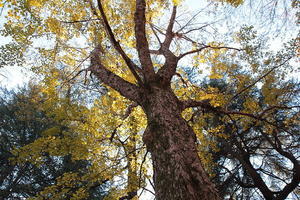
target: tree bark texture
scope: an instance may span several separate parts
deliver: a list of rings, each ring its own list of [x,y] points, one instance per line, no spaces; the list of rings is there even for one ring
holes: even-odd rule
[[[144,134],[143,139],[152,157],[154,172],[154,181],[156,197],[157,200],[165,200],[169,199],[176,200],[198,200],[202,199],[213,200],[219,199],[218,194],[214,186],[209,179],[201,164],[200,160],[198,156],[195,142],[196,138],[195,134],[192,129],[185,120],[181,117],[182,103],[177,99],[170,87],[164,88],[155,86],[148,89],[143,99],[142,106],[148,118],[148,125]]]

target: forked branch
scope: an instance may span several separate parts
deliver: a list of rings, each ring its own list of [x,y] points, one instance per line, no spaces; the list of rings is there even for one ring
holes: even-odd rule
[[[101,0],[97,0],[98,6],[102,20],[103,20],[103,24],[107,34],[112,44],[116,50],[121,56],[127,65],[131,72],[134,76],[140,85],[143,83],[139,75],[137,74],[136,69],[138,69],[138,67],[128,56],[124,51],[119,43],[116,39],[114,34],[109,24],[105,13],[103,9],[103,7],[101,3]],[[98,15],[97,12],[94,11],[94,14]]]
[[[159,54],[163,54],[166,60],[166,61],[163,66],[158,72],[159,77],[161,77],[164,82],[164,84],[169,84],[171,80],[172,77],[176,74],[176,70],[178,62],[178,58],[171,52],[170,47],[172,41],[175,35],[173,32],[173,29],[175,21],[176,16],[177,8],[176,6],[173,6],[172,14],[171,15],[168,26],[166,31],[165,38],[165,39],[160,48],[158,51]]]

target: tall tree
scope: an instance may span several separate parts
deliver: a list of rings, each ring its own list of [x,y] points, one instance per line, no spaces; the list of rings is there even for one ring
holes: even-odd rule
[[[229,47],[225,42],[215,41],[207,42],[205,37],[192,38],[194,31],[199,31],[202,35],[206,30],[206,26],[192,27],[191,20],[185,23],[178,20],[177,13],[179,1],[147,1],[143,0],[129,1],[91,1],[64,1],[46,0],[42,1],[30,0],[25,2],[13,1],[6,1],[9,7],[8,12],[9,19],[3,31],[4,35],[11,36],[16,43],[21,44],[23,49],[28,49],[38,46],[38,52],[33,63],[35,71],[46,76],[48,82],[55,82],[52,77],[44,73],[51,72],[55,74],[69,73],[71,82],[80,76],[88,81],[87,76],[88,72],[102,83],[118,92],[111,100],[117,102],[129,100],[135,105],[139,106],[146,116],[147,124],[142,137],[150,153],[153,166],[153,174],[155,194],[157,200],[172,199],[220,199],[217,191],[204,169],[205,160],[203,154],[200,160],[197,142],[204,136],[199,127],[192,127],[187,121],[189,116],[198,109],[209,113],[210,118],[216,115],[226,115],[230,117],[249,117],[258,121],[266,122],[262,115],[275,106],[277,108],[281,103],[270,94],[278,90],[267,77],[275,78],[272,72],[284,66],[288,68],[288,63],[296,56],[293,48],[289,56],[273,57],[267,61],[259,52],[257,46],[248,44],[250,38],[254,37],[252,32],[245,28],[244,33],[236,36],[238,47]],[[223,76],[223,72],[229,71],[229,81],[237,82],[235,94],[224,94],[215,87],[203,88],[195,82],[187,83],[184,77],[186,68],[178,64],[187,57],[189,57],[195,67],[207,67],[211,69],[207,77],[213,79],[217,79]],[[230,104],[239,96],[260,81],[264,84],[264,98],[268,99],[267,107],[260,107],[251,105],[251,98],[246,102],[250,105],[240,113]],[[83,125],[81,134],[89,131],[87,126],[92,124],[94,113],[85,119],[83,124],[78,120],[73,119],[71,125]],[[165,28],[158,27],[159,18],[171,8]],[[86,148],[90,150],[77,153],[78,158],[97,158],[91,157],[93,148]],[[117,163],[106,161],[110,154],[99,153],[104,169],[106,164]],[[74,107],[66,107],[64,112],[67,116],[77,108],[82,112],[91,110]],[[249,75],[240,74],[233,70],[236,68],[249,69]],[[238,6],[244,1],[228,1],[231,5]],[[222,55],[233,58],[231,63],[225,62]],[[54,45],[43,46],[44,41],[51,41]],[[101,151],[108,150],[107,143],[103,143]],[[112,169],[106,173],[109,178],[113,177]],[[80,144],[74,141],[74,145],[78,147],[85,142],[84,138]],[[115,140],[115,133],[111,130],[111,141]],[[57,104],[56,110],[61,111],[61,105]],[[277,126],[272,122],[268,121],[269,126]],[[84,45],[79,48],[75,47],[80,43]],[[128,172],[133,170],[131,163]],[[182,80],[176,82],[176,76]],[[239,59],[240,63],[232,62]],[[244,120],[242,125],[248,125]],[[134,146],[128,146],[127,151]],[[52,95],[51,91],[44,91]],[[125,110],[122,106],[118,108]],[[89,59],[90,63],[85,62]]]

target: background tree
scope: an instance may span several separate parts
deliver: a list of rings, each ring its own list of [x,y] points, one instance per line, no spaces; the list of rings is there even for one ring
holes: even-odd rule
[[[272,121],[277,126],[271,129],[266,122],[257,124],[257,120],[248,119],[250,124],[245,126],[242,118],[232,118],[225,122],[223,120],[230,116],[221,115],[211,118],[204,116],[205,120],[203,128],[205,132],[211,133],[213,130],[218,129],[213,135],[205,135],[205,140],[216,145],[206,145],[206,149],[202,146],[202,151],[210,149],[208,154],[216,164],[210,163],[207,170],[211,172],[213,179],[224,198],[250,199],[255,197],[257,199],[286,199],[291,192],[290,198],[299,198],[298,189],[299,178],[298,169],[299,165],[297,161],[299,145],[298,123],[299,119],[299,110],[293,105],[298,105],[298,84],[287,82],[284,92],[277,96],[283,100],[281,107],[274,107],[266,113],[268,120]],[[249,106],[248,98],[253,98],[258,100],[257,105],[264,107],[262,104],[264,99],[259,88],[253,88],[242,97],[238,98],[244,103],[232,105],[241,112]],[[214,80],[208,85],[216,87],[223,91],[227,91],[224,80]],[[194,117],[194,123],[198,123],[198,118]],[[241,108],[237,105],[243,105]],[[280,110],[280,108],[288,110]],[[231,86],[229,92],[233,87]]]
[[[1,153],[1,188],[0,193],[1,199],[17,199],[32,198],[47,188],[52,187],[59,182],[59,179],[68,173],[84,173],[88,170],[89,162],[85,160],[76,161],[72,160],[69,154],[61,156],[53,156],[45,152],[43,155],[43,161],[36,165],[28,161],[22,162],[15,162],[16,157],[13,152],[27,145],[40,142],[44,136],[55,128],[60,129],[66,128],[57,123],[54,118],[48,115],[43,110],[40,104],[44,101],[40,94],[41,89],[37,86],[31,85],[30,87],[21,89],[17,92],[1,90],[1,133]],[[95,184],[89,188],[89,199],[103,199],[109,186],[108,181],[104,181],[101,183]],[[63,199],[69,199],[67,194]],[[34,151],[34,149],[27,148],[27,150]],[[76,183],[86,185],[89,183]]]
[[[267,131],[279,127],[272,119],[265,119],[265,114],[274,108],[283,110],[288,109],[274,94],[280,95],[279,91],[284,90],[284,86],[273,84],[275,79],[282,79],[286,68],[293,74],[293,68],[289,65],[295,58],[296,39],[287,49],[291,52],[277,57],[268,56],[267,52],[262,53],[263,43],[249,43],[255,36],[250,27],[243,28],[240,34],[223,37],[211,37],[211,33],[205,36],[206,26],[191,27],[189,22],[178,21],[177,13],[179,1],[99,1],[72,1],[68,2],[31,0],[26,2],[6,1],[9,17],[2,34],[9,35],[29,53],[35,54],[33,70],[44,77],[44,95],[50,98],[43,106],[53,109],[52,114],[57,121],[62,121],[64,125],[76,131],[66,131],[62,140],[57,131],[53,132],[39,144],[37,143],[21,148],[21,152],[33,146],[39,147],[32,155],[36,155],[49,144],[54,144],[45,150],[53,155],[58,154],[52,150],[60,150],[59,154],[66,153],[62,146],[69,144],[73,160],[89,160],[92,164],[89,173],[82,180],[93,183],[92,175],[111,180],[124,174],[120,157],[118,145],[110,145],[112,141],[119,141],[123,127],[119,132],[115,131],[123,119],[120,115],[126,114],[126,107],[139,106],[134,114],[141,123],[147,121],[147,127],[142,126],[128,136],[138,134],[138,138],[130,140],[138,144],[145,143],[153,164],[156,199],[219,199],[216,189],[203,168],[203,164],[207,169],[211,160],[205,146],[214,147],[218,145],[212,140],[206,140],[205,118],[212,120],[224,115],[222,124],[209,130],[210,135],[216,134],[225,127],[231,127],[231,132],[236,133],[236,127],[246,129],[252,123],[266,123]],[[90,106],[83,106],[79,102],[68,104],[70,98],[57,100],[63,94],[68,94],[69,89],[56,78],[66,74],[71,84],[80,78],[91,83],[93,79],[87,78],[89,74],[107,87],[108,92]],[[225,78],[227,82],[234,83],[232,93],[224,93],[217,87],[202,87],[197,80],[206,77],[210,79]],[[236,101],[256,84],[262,84],[262,94],[265,101],[260,106],[252,96]],[[171,10],[167,23],[162,29],[159,22],[164,10]],[[57,185],[43,193],[44,197],[57,197]],[[194,124],[188,122],[198,114],[202,109],[207,114]],[[80,177],[67,174],[61,185]],[[195,80],[188,82],[189,70],[198,74]],[[43,46],[38,43],[39,39],[46,39],[54,45]],[[243,1],[226,1],[237,8]],[[85,191],[81,189],[76,198],[85,198]],[[31,154],[18,154],[22,161]],[[135,149],[131,143],[127,148],[123,148],[125,155],[129,148]],[[237,149],[247,153],[245,145]],[[120,193],[109,198],[122,198]],[[186,57],[190,65],[182,64]],[[247,168],[247,173],[253,172],[252,168]],[[227,134],[223,134],[223,138],[230,138]],[[262,180],[257,187],[261,190]],[[138,160],[143,164],[141,155]],[[111,108],[104,110],[94,108]],[[248,73],[240,73],[243,69]],[[63,88],[59,93],[57,88]],[[125,157],[130,162],[132,158]]]

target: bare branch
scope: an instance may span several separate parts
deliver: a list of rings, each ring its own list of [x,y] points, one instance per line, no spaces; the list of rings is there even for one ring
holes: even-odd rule
[[[129,116],[134,108],[138,106],[138,104],[139,103],[135,102],[131,104],[127,107],[127,108],[125,113],[123,117],[124,120]]]
[[[246,91],[252,87],[258,82],[269,75],[272,72],[276,69],[283,65],[291,59],[293,57],[291,57],[289,58],[279,65],[275,66],[272,68],[266,73],[256,80],[251,84],[246,87],[233,96],[229,102],[230,102],[241,94]]]
[[[75,73],[84,62],[89,58],[91,57],[89,56],[88,56],[82,60],[69,75],[67,75],[68,82],[74,80],[77,76],[83,72],[87,72],[88,70],[88,68],[83,69],[78,71],[74,76],[73,73]],[[71,77],[69,80],[68,77],[69,77],[71,76]]]
[[[150,193],[154,196],[155,196],[155,193],[154,192],[150,190],[145,187],[141,187],[142,189]]]
[[[71,21],[59,21],[62,23],[72,24],[75,23],[81,23],[93,21],[100,21],[100,19],[98,18],[94,19],[90,18],[90,19],[77,20]]]
[[[164,35],[166,34],[162,31],[164,30],[159,29],[161,28],[149,22],[149,25],[150,23],[153,28],[154,29],[162,35]]]
[[[116,39],[114,34],[109,24],[106,16],[101,3],[101,0],[97,0],[98,6],[103,22],[103,24],[111,42],[114,47],[124,60],[131,72],[134,76],[140,85],[143,83],[140,77],[135,70],[139,67],[128,57],[128,56],[124,51],[119,43]],[[94,13],[98,16],[98,15],[95,11]]]
[[[190,29],[187,31],[181,34],[183,34],[184,35],[194,31],[200,30],[210,25],[211,24],[206,24],[202,26],[197,28]],[[177,31],[177,33],[178,33],[178,32]]]
[[[211,111],[219,113],[221,113],[225,114],[229,116],[230,115],[237,115],[246,116],[254,119],[257,120],[265,122],[270,125],[277,128],[277,129],[282,130],[286,132],[291,134],[290,131],[285,128],[285,127],[277,125],[277,124],[270,121],[265,118],[263,118],[259,115],[255,115],[253,114],[247,113],[236,111],[230,111],[218,109],[215,109]]]
[[[141,183],[142,173],[142,168],[144,163],[145,163],[148,152],[149,153],[147,150],[140,165],[139,174],[139,185],[138,183],[139,187],[141,187]]]
[[[117,130],[120,126],[121,128],[122,123],[118,125],[113,131],[109,139],[111,143],[113,141],[115,134],[116,136]]]
[[[151,58],[149,49],[149,45],[146,36],[146,32],[145,28],[146,20],[145,14],[146,6],[145,0],[136,0],[136,9],[134,17],[135,24],[135,28],[136,46],[138,54],[143,70],[146,81],[150,81],[150,80],[154,79],[155,74],[152,61]]]
[[[173,8],[170,20],[169,19],[169,23],[166,31],[165,38],[165,39],[162,45],[163,51],[169,49],[171,43],[174,36],[173,29],[176,16],[177,6],[173,6]]]
[[[287,151],[284,151],[281,146],[282,145],[277,145],[269,138],[269,134],[265,133],[261,130],[260,131],[262,132],[261,134],[269,143],[278,153],[287,158],[293,163],[293,170],[294,172],[293,177],[290,183],[287,183],[285,187],[280,191],[278,191],[278,194],[276,199],[285,199],[298,185],[300,181],[300,166],[298,161],[296,157],[294,157],[294,155]],[[281,180],[286,183],[286,181],[279,178],[280,177],[274,177]],[[276,135],[274,135],[275,139],[277,138],[279,142],[279,140]],[[273,174],[267,174],[270,176]]]
[[[300,180],[300,165],[296,165],[298,166],[294,166],[294,174],[292,179],[290,183],[286,185],[277,197],[276,199],[283,199],[287,198],[287,197],[294,189],[298,187]]]
[[[259,113],[259,117],[261,117],[268,112],[274,109],[287,109],[300,108],[300,106],[272,106],[262,111],[260,115]]]
[[[179,60],[180,59],[187,55],[200,52],[205,49],[207,48],[214,49],[227,49],[240,51],[244,49],[235,48],[235,47],[219,46],[219,47],[208,45],[203,45],[203,47],[184,53],[179,56]]]
[[[199,11],[195,14],[194,14],[190,20],[183,26],[176,32],[181,32],[183,30],[188,26],[189,26],[192,21],[206,8],[203,8],[203,9]]]
[[[271,199],[273,198],[273,194],[271,190],[268,187],[260,175],[254,168],[249,159],[250,158],[244,155],[247,155],[247,153],[241,149],[240,148],[240,154],[236,154],[237,159],[239,160],[242,165],[245,170],[246,168],[247,173],[252,179],[255,185],[259,187],[258,188],[266,199]]]
[[[211,106],[209,102],[211,100],[205,99],[207,100],[200,101],[192,100],[182,101],[182,108],[183,110],[190,107],[200,107],[204,109],[205,111],[223,114],[230,116],[231,115],[238,115],[245,116],[258,120],[265,122],[275,127],[280,130],[282,130],[288,133],[290,133],[291,132],[284,127],[280,126],[277,125],[277,124],[270,121],[265,118],[262,117],[266,112],[272,109],[278,108],[283,109],[287,109],[300,108],[300,106],[293,106],[289,107],[279,106],[274,106],[266,109],[261,112],[261,114],[257,114],[257,115],[250,113],[248,113],[237,111],[224,110],[224,109],[217,107],[215,107]]]
[[[161,46],[162,43],[156,32],[156,31],[152,23],[150,23],[150,26],[152,31],[160,44]],[[150,53],[151,53],[151,52],[150,51]]]
[[[112,133],[110,139],[109,137],[110,141],[111,142],[112,142],[117,132],[117,129],[121,127],[123,124],[124,120],[126,120],[126,119],[131,113],[133,109],[134,108],[138,106],[138,103],[134,102],[128,106],[123,117],[122,118],[123,121],[116,127]],[[123,143],[120,139],[120,141],[123,146]],[[126,149],[125,146],[124,149]]]

